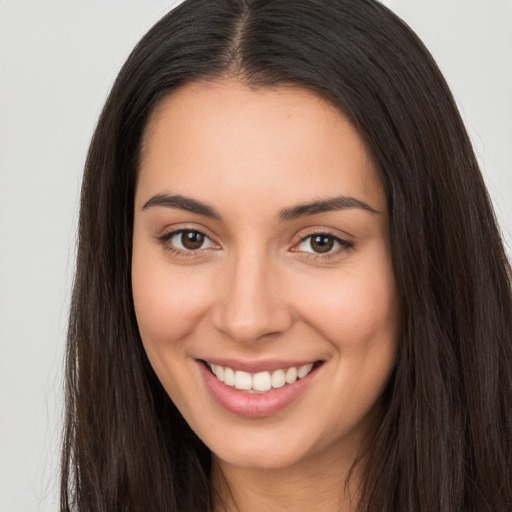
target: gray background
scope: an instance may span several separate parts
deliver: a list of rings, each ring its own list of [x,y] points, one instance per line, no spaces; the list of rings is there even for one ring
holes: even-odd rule
[[[62,363],[68,305],[74,265],[74,246],[80,178],[88,143],[106,94],[129,51],[147,29],[175,3],[169,0],[96,0],[92,1],[0,0],[0,512],[58,511],[58,456],[61,416]],[[389,0],[385,2],[418,32],[437,60],[453,90],[473,140],[510,253],[512,239],[512,0]]]

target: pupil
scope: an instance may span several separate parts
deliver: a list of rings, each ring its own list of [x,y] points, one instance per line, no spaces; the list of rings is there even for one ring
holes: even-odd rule
[[[334,240],[331,237],[323,235],[319,235],[312,238],[311,245],[314,251],[320,253],[325,253],[331,250],[334,244]]]
[[[188,231],[184,231],[181,237],[181,241],[183,245],[186,249],[191,250],[199,249],[202,245],[204,241],[204,237],[201,233]]]

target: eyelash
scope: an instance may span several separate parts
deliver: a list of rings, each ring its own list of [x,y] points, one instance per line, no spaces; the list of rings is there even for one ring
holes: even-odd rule
[[[293,247],[299,246],[308,240],[311,240],[316,237],[323,237],[331,239],[334,243],[340,245],[337,249],[324,253],[300,251],[292,251],[295,252],[303,252],[306,256],[307,259],[315,261],[325,261],[338,255],[343,252],[348,252],[354,248],[354,243],[341,238],[327,231],[322,231],[309,234],[301,238],[299,242]]]
[[[195,257],[197,253],[206,249],[189,250],[185,250],[179,249],[173,246],[170,242],[174,236],[185,233],[189,233],[198,234],[204,236],[205,240],[212,240],[207,235],[202,232],[198,230],[188,229],[180,229],[164,234],[163,236],[157,237],[157,239],[164,249],[174,255],[181,257]]]
[[[335,250],[329,250],[329,252],[323,253],[312,252],[293,250],[293,247],[291,252],[301,252],[305,254],[305,258],[315,261],[325,261],[335,256],[341,252],[352,250],[354,246],[353,242],[348,241],[326,231],[312,233],[302,237],[294,247],[299,246],[308,240],[317,237],[325,237],[330,239],[340,247]],[[212,243],[210,237],[198,230],[186,229],[181,229],[167,233],[162,236],[156,238],[164,249],[174,255],[185,258],[188,257],[195,257],[200,252],[208,249],[186,250],[178,249],[169,243],[174,236],[188,232],[189,233],[198,234],[203,236]]]

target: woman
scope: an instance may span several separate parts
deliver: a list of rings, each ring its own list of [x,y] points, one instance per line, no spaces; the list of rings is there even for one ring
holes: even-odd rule
[[[243,511],[275,510],[410,511],[503,511],[511,509],[512,337],[510,272],[483,181],[451,94],[430,55],[408,27],[375,1],[187,0],[157,23],[136,47],[118,76],[97,126],[86,165],[82,192],[77,270],[70,321],[67,376],[67,417],[63,457],[62,510]]]

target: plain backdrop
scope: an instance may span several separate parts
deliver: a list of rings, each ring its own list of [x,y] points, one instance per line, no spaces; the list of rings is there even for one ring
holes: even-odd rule
[[[78,198],[82,169],[90,137],[103,102],[119,68],[136,42],[175,2],[168,0],[88,0],[84,2],[68,0],[0,0],[0,512],[58,511],[58,477],[63,356],[69,296],[73,275]],[[469,130],[510,252],[512,237],[512,0],[387,0],[387,4],[413,27],[431,50],[451,86]]]

